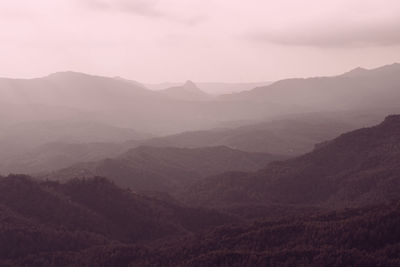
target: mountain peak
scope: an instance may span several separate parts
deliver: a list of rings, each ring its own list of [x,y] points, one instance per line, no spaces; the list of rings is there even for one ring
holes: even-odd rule
[[[368,73],[368,69],[362,68],[363,67],[358,67],[356,68],[351,70],[343,74],[342,75],[342,76],[351,77],[359,76],[364,75],[367,71]]]
[[[193,90],[200,91],[200,90],[195,83],[190,80],[187,80],[183,86],[185,89],[189,90]]]
[[[207,100],[209,99],[209,95],[208,95],[199,88],[198,87],[195,83],[189,80],[182,84],[184,85],[172,87],[159,91],[173,98],[183,100],[198,101],[198,100],[202,101]]]

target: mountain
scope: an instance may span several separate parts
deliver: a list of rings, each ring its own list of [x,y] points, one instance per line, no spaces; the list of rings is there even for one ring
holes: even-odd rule
[[[368,128],[362,128],[342,135],[333,140],[318,144],[313,151],[302,156],[284,161],[271,163],[268,167],[253,173],[227,173],[200,181],[190,187],[185,195],[187,203],[194,203],[204,205],[226,205],[256,203],[268,205],[272,204],[299,205],[319,205],[332,207],[357,206],[378,203],[400,197],[400,181],[397,176],[400,170],[400,115],[390,115],[381,124]]]
[[[171,87],[169,88],[158,91],[160,93],[168,97],[181,100],[190,101],[204,101],[211,100],[211,96],[202,91],[198,88],[196,84],[191,81],[187,81],[186,83],[180,86]]]
[[[389,106],[397,107],[397,104],[400,99],[400,92],[397,87],[400,81],[400,64],[396,63],[369,70],[358,68],[342,75],[330,77],[319,77],[303,79],[289,79],[278,81],[268,86],[259,87],[249,91],[233,94],[221,96],[220,100],[233,101],[273,102],[297,105],[310,112],[313,111],[352,110],[391,107]]]
[[[284,155],[299,155],[311,151],[316,143],[331,139],[344,132],[357,128],[358,125],[354,125],[352,120],[347,121],[341,118],[343,115],[336,115],[328,116],[320,114],[316,115],[309,115],[292,117],[285,119],[268,121],[260,123],[254,123],[239,127],[223,128],[212,130],[186,132],[174,135],[154,138],[143,142],[146,145],[163,147],[167,146],[191,148],[213,146],[227,146],[236,149],[253,152],[259,152]]]
[[[110,158],[95,162],[81,163],[72,166],[55,172],[50,174],[47,178],[54,179],[61,179],[65,180],[76,177],[84,177],[101,176],[109,178],[117,184],[124,187],[129,187],[136,191],[141,191],[145,190],[152,191],[175,192],[181,189],[186,185],[201,178],[223,172],[236,170],[241,171],[249,171],[256,170],[263,167],[268,163],[274,160],[278,160],[285,157],[260,153],[253,153],[245,152],[224,147],[213,147],[189,149],[168,147],[162,148],[141,146],[133,149],[115,158]]]

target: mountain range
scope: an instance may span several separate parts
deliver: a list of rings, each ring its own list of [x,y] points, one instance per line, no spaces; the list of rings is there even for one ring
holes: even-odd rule
[[[282,80],[245,91],[216,96],[191,81],[154,90],[142,83],[118,77],[111,78],[72,72],[63,72],[36,79],[0,79],[0,171],[6,175],[0,175],[0,266],[400,266],[400,118],[399,101],[400,63],[373,69],[358,68],[337,76]]]
[[[400,96],[397,89],[400,70],[399,63],[369,70],[353,71],[339,76],[281,80],[266,86],[259,87],[246,91],[212,98],[207,101],[202,97],[202,101],[190,94],[190,101],[183,95],[195,87],[192,83],[168,89],[166,93],[149,90],[139,83],[117,78],[104,77],[72,72],[62,72],[35,79],[0,79],[0,96],[5,105],[2,115],[4,122],[23,122],[29,120],[45,120],[52,116],[46,112],[38,113],[28,112],[27,107],[39,107],[43,110],[53,109],[57,113],[70,119],[99,122],[120,127],[130,128],[154,134],[167,134],[219,127],[223,123],[236,120],[259,120],[276,119],[289,114],[312,112],[350,111],[392,108],[394,113]],[[176,90],[182,93],[184,100],[169,96]],[[199,89],[195,95],[204,95]],[[15,112],[7,112],[9,108]],[[16,108],[22,106],[21,111]]]

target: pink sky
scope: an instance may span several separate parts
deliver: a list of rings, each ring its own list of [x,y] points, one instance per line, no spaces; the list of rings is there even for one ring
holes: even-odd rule
[[[184,81],[190,79],[196,81],[215,81],[238,82],[275,80],[283,78],[338,74],[358,66],[369,68],[400,61],[400,1],[396,0],[275,0],[69,0],[1,0],[0,5],[0,77],[35,77],[58,71],[71,70],[109,76],[120,76],[144,82]]]

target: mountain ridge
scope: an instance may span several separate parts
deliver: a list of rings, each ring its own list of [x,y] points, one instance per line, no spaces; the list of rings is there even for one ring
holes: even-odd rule
[[[370,203],[377,203],[394,198],[400,193],[400,181],[395,177],[400,169],[400,163],[398,159],[400,155],[400,115],[387,116],[383,122],[373,127],[363,128],[346,133],[317,147],[311,152],[295,158],[269,164],[266,168],[253,173],[246,173],[238,176],[222,175],[200,181],[189,189],[186,196],[189,203],[201,203],[205,205],[212,203],[219,203],[226,206],[230,203],[295,204],[338,206],[355,206]]]
[[[120,186],[125,187],[129,187],[133,190],[138,191],[162,191],[170,193],[174,193],[180,190],[186,185],[210,175],[226,171],[235,170],[255,170],[266,165],[270,161],[283,159],[287,157],[262,153],[253,153],[245,152],[221,146],[217,147],[195,148],[191,149],[185,148],[164,147],[164,148],[144,146],[139,146],[128,151],[114,158],[109,158],[95,162],[79,163],[63,169],[56,171],[44,176],[50,179],[57,179],[66,180],[77,177],[83,177],[102,176],[110,179]]]

